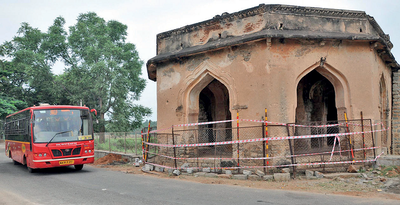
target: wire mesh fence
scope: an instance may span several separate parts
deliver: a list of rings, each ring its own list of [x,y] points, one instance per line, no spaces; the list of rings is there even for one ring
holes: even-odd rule
[[[4,132],[4,121],[0,119],[0,140],[4,140],[5,139]]]
[[[260,123],[255,126],[234,127],[229,123],[210,126],[204,126],[200,125],[193,129],[189,127],[178,129],[172,128],[171,133],[151,133],[151,139],[157,139],[158,143],[147,143],[150,151],[145,151],[150,157],[145,162],[156,165],[174,169],[185,169],[189,168],[196,169],[209,168],[217,172],[223,169],[242,169],[260,170],[267,172],[273,172],[277,169],[284,167],[292,167],[294,173],[299,169],[306,168],[321,169],[325,171],[342,169],[349,164],[362,163],[372,163],[376,158],[379,147],[375,145],[376,135],[385,135],[386,129],[380,123],[374,124],[369,120],[361,120],[305,123],[301,125],[287,124],[271,124],[267,125]],[[381,136],[379,140],[384,140]]]
[[[333,170],[334,171],[344,171],[347,167],[347,163],[329,163],[332,162],[351,162],[375,159],[376,155],[376,151],[378,148],[375,144],[374,134],[374,130],[378,131],[375,134],[384,132],[387,130],[381,130],[382,127],[377,128],[379,124],[372,125],[372,121],[368,119],[366,120],[336,121],[332,122],[319,122],[303,123],[302,126],[289,126],[289,134],[298,136],[301,135],[307,135],[316,136],[327,135],[329,136],[301,139],[291,139],[290,141],[293,145],[290,150],[292,154],[291,158],[295,164],[307,164],[307,166],[298,166],[298,168],[319,168],[325,171]]]
[[[96,150],[100,150],[112,152],[128,153],[138,155],[142,155],[142,138],[140,133],[120,132],[108,132],[104,133],[96,133],[94,134],[95,140],[95,148]]]

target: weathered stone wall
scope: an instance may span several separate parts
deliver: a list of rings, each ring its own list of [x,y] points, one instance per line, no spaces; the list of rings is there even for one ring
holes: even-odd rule
[[[393,154],[400,154],[400,72],[398,71],[394,71],[393,74],[392,78],[393,82],[393,96],[392,119],[392,123],[391,127],[393,138],[393,143],[392,147],[393,151]]]
[[[270,120],[277,122],[294,122],[297,99],[297,84],[304,75],[315,69],[332,81],[337,92],[336,106],[338,110],[338,115],[343,115],[343,111],[347,111],[349,119],[360,119],[360,111],[363,111],[365,119],[380,120],[378,109],[379,99],[379,84],[380,76],[384,75],[390,86],[390,70],[384,66],[379,58],[374,57],[374,50],[370,50],[369,43],[328,41],[323,45],[313,41],[286,40],[282,43],[279,39],[272,39],[270,45],[264,41],[260,41],[252,43],[194,56],[182,60],[178,63],[168,63],[159,66],[157,76],[158,123],[161,128],[183,123],[196,122],[197,118],[191,120],[190,116],[198,114],[198,110],[194,109],[197,100],[191,93],[204,79],[209,78],[217,79],[225,85],[229,92],[231,113],[234,119],[236,112],[234,106],[247,106],[247,109],[239,110],[241,119],[260,119],[264,114],[264,109],[268,107]],[[327,55],[324,66],[320,67],[320,58]]]
[[[316,71],[330,82],[334,88],[337,119],[344,120],[345,111],[349,119],[361,119],[360,112],[363,112],[364,119],[371,119],[375,122],[390,121],[392,116],[383,119],[381,113],[391,109],[392,102],[391,73],[393,67],[399,66],[390,52],[393,45],[377,24],[373,18],[361,11],[351,11],[278,5],[262,5],[232,14],[225,14],[206,21],[162,33],[157,36],[157,56],[147,62],[149,79],[157,81],[157,92],[158,126],[162,128],[177,124],[198,122],[200,113],[199,106],[199,95],[212,81],[217,80],[227,91],[222,98],[229,99],[229,111],[221,119],[229,115],[233,120],[238,111],[241,119],[261,119],[264,115],[264,109],[268,108],[268,120],[275,122],[296,122],[296,110],[305,109],[298,105],[297,89],[300,81],[312,71]],[[376,134],[376,145],[387,147],[391,145],[390,136]],[[385,85],[384,90],[380,89],[383,81]],[[386,103],[383,108],[382,101]]]

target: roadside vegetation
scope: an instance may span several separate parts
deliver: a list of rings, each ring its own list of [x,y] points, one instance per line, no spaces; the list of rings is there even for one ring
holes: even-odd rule
[[[136,49],[135,45],[126,41],[128,27],[120,22],[112,20],[106,21],[95,13],[90,12],[78,15],[76,24],[67,28],[64,17],[57,17],[45,32],[33,27],[27,22],[22,22],[21,26],[14,37],[0,45],[0,119],[4,119],[7,115],[30,106],[46,103],[54,105],[85,105],[98,111],[98,124],[95,124],[95,132],[125,132],[132,131],[142,126],[145,117],[151,115],[151,110],[146,107],[136,104],[140,97],[146,85],[145,79],[140,77],[143,64]],[[52,71],[56,67],[63,66],[63,74],[55,75]]]

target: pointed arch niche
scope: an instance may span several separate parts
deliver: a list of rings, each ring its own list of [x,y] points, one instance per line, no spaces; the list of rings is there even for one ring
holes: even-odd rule
[[[350,93],[348,85],[348,82],[343,74],[333,67],[326,62],[322,65],[320,65],[320,62],[317,62],[305,70],[297,77],[296,82],[297,87],[296,94],[297,103],[296,112],[296,123],[299,123],[307,121],[325,121],[330,119],[339,120],[344,120],[344,112],[351,113],[350,106]],[[332,116],[332,113],[325,112],[326,116],[324,117],[315,115],[311,116],[313,114],[306,110],[303,90],[298,88],[302,87],[307,87],[306,83],[307,84],[314,83],[314,84],[309,86],[311,93],[308,94],[317,94],[317,92],[322,90],[318,89],[318,84],[324,85],[326,92],[332,93],[323,97],[329,98],[327,103],[330,109],[336,108],[336,116]],[[319,78],[315,82],[311,82],[315,78]],[[314,96],[310,95],[307,98],[311,98]],[[328,89],[332,86],[332,90]],[[333,93],[333,97],[331,94]]]
[[[183,115],[188,123],[204,122],[215,121],[230,120],[232,119],[231,112],[232,105],[236,103],[236,93],[233,80],[227,73],[223,72],[214,65],[207,61],[205,61],[198,66],[186,79],[184,83],[186,89],[181,90],[178,95],[180,100],[179,102],[184,111]],[[232,125],[231,121],[226,123],[211,124],[198,126],[198,130],[195,136],[197,142],[202,143],[228,141],[232,140]],[[229,157],[232,149],[232,145],[223,145],[225,146],[209,147],[202,147],[194,149],[194,152],[199,156],[205,156],[210,153],[216,152],[219,154],[228,154]]]
[[[348,112],[349,98],[348,84],[344,75],[325,62],[323,63],[317,62],[300,74],[296,80],[296,94],[297,104],[295,118],[297,124],[313,125],[314,123],[318,124],[323,123],[336,124],[338,120],[344,120],[344,112]],[[330,149],[334,143],[335,137],[329,137],[327,138],[316,138],[297,140],[294,147],[295,151],[300,153],[309,151],[313,152],[317,150],[321,151]],[[302,129],[303,128],[296,129],[296,135],[302,135],[326,133],[326,128],[310,127],[312,128]],[[338,132],[337,128],[331,127],[330,133]]]
[[[230,111],[237,101],[237,94],[233,78],[228,73],[221,71],[221,69],[208,61],[204,61],[186,78],[183,84],[185,86],[178,92],[178,104],[184,109],[182,114],[186,123],[194,123],[199,122],[200,104],[201,96],[211,96],[210,93],[216,97],[216,106],[220,106],[216,109],[220,109],[221,104],[224,104],[224,110]],[[228,114],[224,117],[221,117],[225,115],[217,115],[210,119],[214,121],[227,119]],[[225,104],[221,102],[225,100]]]
[[[383,73],[382,72],[379,84],[380,98],[379,103],[379,107],[380,119],[383,124],[384,129],[385,128],[389,126],[389,118],[390,110],[389,105],[388,92]],[[390,147],[391,141],[391,140],[387,138],[389,137],[388,132],[382,132],[382,139],[381,141],[383,146],[385,146]]]

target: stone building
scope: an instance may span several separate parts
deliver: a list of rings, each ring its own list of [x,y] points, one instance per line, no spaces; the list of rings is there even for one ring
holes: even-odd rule
[[[313,121],[331,121],[344,120],[345,111],[350,119],[360,119],[360,111],[365,119],[370,119],[374,122],[385,122],[392,130],[377,140],[390,153],[400,154],[400,76],[398,72],[399,66],[391,52],[392,44],[389,38],[373,18],[362,11],[343,10],[280,5],[261,5],[231,14],[224,13],[211,19],[162,33],[157,35],[157,55],[147,62],[148,78],[157,82],[157,91],[158,127],[162,128],[177,124],[234,119],[238,111],[242,119],[262,119],[266,107],[268,111],[268,120],[273,122],[298,123]]]

